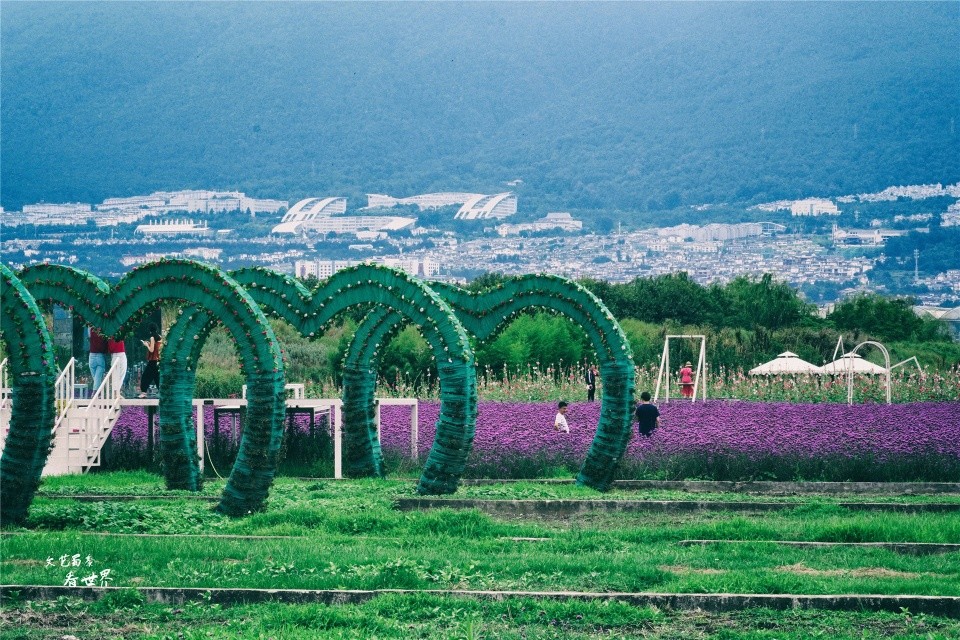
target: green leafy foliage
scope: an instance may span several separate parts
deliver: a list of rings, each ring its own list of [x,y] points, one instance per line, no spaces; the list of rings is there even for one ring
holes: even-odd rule
[[[827,318],[841,331],[859,331],[885,341],[902,341],[913,340],[921,342],[941,340],[947,338],[942,323],[919,317],[912,310],[912,301],[904,298],[889,299],[875,294],[861,294],[838,304]]]

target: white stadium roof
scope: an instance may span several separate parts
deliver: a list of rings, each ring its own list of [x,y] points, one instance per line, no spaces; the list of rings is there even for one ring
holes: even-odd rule
[[[468,220],[475,219],[502,218],[515,214],[517,210],[517,196],[510,192],[491,195],[479,195],[466,202],[455,215],[455,219],[464,219]]]
[[[327,197],[325,198],[310,198],[304,199],[295,204],[284,216],[279,224],[272,229],[272,233],[297,233],[305,223],[320,217],[329,217],[336,214],[343,214],[346,210],[346,197]]]

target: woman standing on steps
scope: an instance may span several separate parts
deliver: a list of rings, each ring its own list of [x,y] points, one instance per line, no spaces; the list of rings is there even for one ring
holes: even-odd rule
[[[125,349],[125,345],[123,340],[117,340],[112,337],[108,339],[107,348],[110,358],[110,368],[114,370],[113,381],[113,386],[122,399],[123,384],[126,376],[128,365]]]
[[[140,389],[140,397],[145,398],[151,386],[155,387],[159,387],[159,362],[161,346],[163,341],[158,327],[154,322],[149,325],[149,340],[141,340],[147,351],[147,359],[146,366],[141,376]]]

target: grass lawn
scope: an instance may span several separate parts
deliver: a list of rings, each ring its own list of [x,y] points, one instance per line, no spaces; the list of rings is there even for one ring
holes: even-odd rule
[[[121,592],[95,603],[64,598],[54,602],[21,602],[0,611],[0,638],[11,640],[61,638],[66,634],[105,639],[222,640],[264,639],[302,640],[351,638],[356,640],[424,638],[525,640],[609,638],[657,638],[667,640],[695,640],[709,638],[766,640],[911,638],[946,640],[960,635],[960,621],[921,615],[811,611],[782,612],[759,609],[726,614],[637,608],[620,603],[571,603],[518,599],[503,601],[475,600],[428,595],[409,596],[385,595],[363,604],[338,606],[265,604],[228,607],[197,602],[178,607],[143,603],[136,592]]]
[[[8,529],[0,541],[2,583],[61,585],[72,568],[60,566],[63,555],[85,559],[76,575],[110,569],[110,586],[247,587],[305,589],[487,589],[506,590],[736,593],[960,595],[960,552],[914,557],[879,548],[845,547],[786,548],[770,541],[895,542],[960,543],[960,514],[854,513],[834,505],[840,501],[880,501],[883,497],[762,496],[621,490],[604,496],[635,499],[784,500],[797,503],[794,509],[770,513],[595,514],[573,518],[495,518],[473,510],[395,511],[393,500],[414,495],[412,480],[321,481],[277,479],[265,512],[234,520],[212,512],[213,502],[179,498],[163,489],[162,477],[144,473],[118,473],[45,479],[25,529]],[[476,637],[505,638],[600,637],[729,638],[960,637],[960,622],[907,615],[745,611],[735,614],[668,612],[616,604],[519,601],[494,602],[426,596],[383,596],[365,604],[331,607],[316,605],[249,605],[193,611],[193,605],[178,609],[142,603],[133,592],[98,602],[17,603],[6,609],[2,638],[60,637],[68,629],[83,629],[86,637]],[[463,488],[456,496],[491,499],[598,498],[596,492],[572,486],[517,483]],[[142,494],[134,501],[81,502],[62,496],[78,494]],[[956,496],[885,497],[890,501],[956,501]],[[745,540],[742,544],[679,545],[686,539]],[[222,485],[210,482],[202,493],[216,497]],[[179,534],[173,537],[137,537],[142,534]],[[280,536],[271,538],[217,537],[213,536]],[[243,636],[235,625],[248,620]]]

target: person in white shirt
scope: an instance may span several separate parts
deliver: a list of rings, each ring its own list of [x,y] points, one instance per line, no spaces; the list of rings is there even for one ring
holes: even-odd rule
[[[556,431],[565,433],[569,433],[570,431],[565,415],[567,412],[568,403],[561,400],[558,404],[558,409],[554,425]]]

